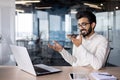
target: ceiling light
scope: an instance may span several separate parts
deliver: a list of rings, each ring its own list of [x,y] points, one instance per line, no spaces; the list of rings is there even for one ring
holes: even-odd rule
[[[115,9],[118,9],[120,7],[116,6]]]
[[[101,9],[103,9],[97,5],[88,3],[84,3],[84,5],[86,5],[92,8]]]
[[[49,9],[53,7],[51,7],[35,7],[35,9]]]
[[[15,4],[21,4],[34,3],[39,3],[40,1],[41,0],[36,0],[32,1],[34,0],[29,0],[25,1],[21,0],[22,1],[15,1]]]
[[[102,2],[100,5],[101,6],[103,6]]]
[[[16,9],[16,12],[19,12],[24,13],[24,10],[18,9]]]

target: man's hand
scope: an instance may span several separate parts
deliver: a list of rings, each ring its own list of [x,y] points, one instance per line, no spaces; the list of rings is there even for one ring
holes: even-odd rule
[[[74,45],[78,47],[82,44],[82,35],[80,35],[78,39],[77,39],[73,37],[70,38]]]
[[[54,40],[54,45],[52,45],[48,44],[48,47],[52,48],[54,50],[59,52],[62,51],[63,47],[55,41]]]

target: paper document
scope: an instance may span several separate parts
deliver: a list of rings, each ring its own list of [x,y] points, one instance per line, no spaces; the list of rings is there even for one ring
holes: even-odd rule
[[[91,75],[95,80],[116,80],[118,79],[114,76],[106,72],[92,72]]]

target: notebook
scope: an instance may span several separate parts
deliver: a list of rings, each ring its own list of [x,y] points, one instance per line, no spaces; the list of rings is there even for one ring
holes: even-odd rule
[[[113,75],[110,74],[106,72],[92,72],[91,75],[95,80],[117,80],[117,78]]]
[[[61,70],[50,66],[44,65],[46,64],[41,64],[33,65],[28,52],[26,48],[27,47],[18,46],[14,45],[10,45],[11,50],[16,61],[19,68],[24,71],[34,75],[36,76],[48,74],[54,73],[61,72]]]

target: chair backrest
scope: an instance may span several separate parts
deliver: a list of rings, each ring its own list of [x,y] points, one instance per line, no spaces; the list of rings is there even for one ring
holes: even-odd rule
[[[109,48],[108,53],[107,51],[107,55],[106,58],[107,56],[104,67],[108,66],[108,61],[111,51],[113,48]]]

